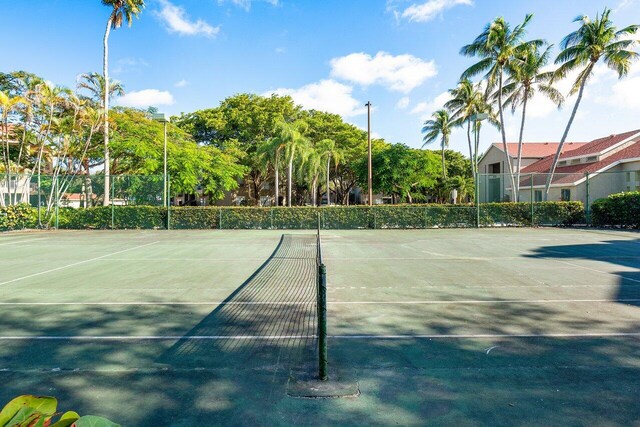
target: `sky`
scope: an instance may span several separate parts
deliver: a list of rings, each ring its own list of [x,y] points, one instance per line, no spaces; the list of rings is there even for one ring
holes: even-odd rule
[[[448,89],[455,87],[462,72],[477,60],[459,55],[460,47],[473,41],[487,23],[500,15],[513,25],[520,23],[528,12],[535,15],[526,35],[528,39],[542,38],[555,45],[553,59],[562,38],[579,26],[572,20],[579,15],[594,16],[606,7],[613,9],[611,18],[619,28],[640,22],[640,0],[343,0],[147,0],[143,13],[132,24],[113,31],[110,38],[110,75],[123,83],[126,93],[116,104],[141,108],[152,106],[173,115],[217,106],[222,100],[237,93],[288,94],[301,106],[341,114],[346,121],[364,129],[367,125],[366,102],[372,102],[372,133],[376,137],[417,148],[422,146],[421,124],[448,99]],[[4,17],[0,32],[3,53],[0,71],[27,70],[58,84],[74,88],[78,74],[102,70],[102,39],[110,10],[97,0],[0,0]],[[589,85],[568,139],[578,142],[640,128],[640,63],[635,64],[629,76],[621,80],[603,65],[597,69]],[[524,139],[531,142],[559,141],[575,101],[570,97],[560,112],[544,98],[535,98],[530,105]],[[517,141],[520,115],[507,112],[505,129],[508,141]],[[456,129],[451,138],[450,147],[467,154],[466,132]],[[481,136],[481,149],[500,140],[500,133],[485,126]],[[568,80],[557,84],[566,95],[571,84]]]

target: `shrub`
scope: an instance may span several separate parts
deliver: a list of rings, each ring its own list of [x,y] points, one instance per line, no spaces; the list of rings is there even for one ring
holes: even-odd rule
[[[37,209],[27,204],[19,204],[5,207],[0,207],[0,230],[4,231],[11,230],[15,230],[31,228],[35,228],[37,225]]]
[[[630,192],[613,194],[604,199],[597,199],[592,205],[592,224],[596,226],[620,226],[634,228],[640,228],[640,192]]]
[[[0,427],[21,427],[40,426],[63,427],[118,427],[120,426],[104,418],[90,415],[82,417],[75,412],[69,411],[62,414],[57,412],[57,401],[54,397],[42,396],[23,395],[15,398],[5,405],[0,414]],[[54,423],[54,417],[58,419]]]

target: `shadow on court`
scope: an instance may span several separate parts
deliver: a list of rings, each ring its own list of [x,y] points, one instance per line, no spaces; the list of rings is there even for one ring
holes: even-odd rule
[[[593,261],[625,267],[625,271],[606,272],[606,274],[618,275],[619,279],[616,292],[612,298],[624,304],[640,306],[640,239],[634,240],[610,240],[597,243],[548,246],[536,249],[534,254],[529,257],[543,259],[548,258],[555,259]],[[581,266],[586,269],[593,268],[593,274],[604,274],[597,271],[598,267],[594,267],[590,264]]]

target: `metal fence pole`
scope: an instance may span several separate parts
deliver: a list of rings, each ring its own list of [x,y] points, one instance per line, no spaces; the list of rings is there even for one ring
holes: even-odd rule
[[[586,172],[586,180],[585,184],[586,188],[586,203],[585,210],[586,220],[586,224],[588,227],[591,223],[590,202],[590,182],[589,180],[590,176],[589,172]]]
[[[110,176],[111,180],[110,178],[111,188],[111,229],[115,229],[115,207],[114,203],[115,191],[115,180],[117,177]]]
[[[533,190],[534,183],[534,179],[533,174],[530,174],[530,196],[531,222],[531,226],[534,226],[534,188]]]
[[[480,229],[480,188],[479,190],[480,184],[480,174],[476,172],[476,185],[475,192],[476,214],[476,227]]]
[[[59,199],[60,201],[59,194],[59,178],[57,175],[55,178],[55,194],[54,192],[55,198],[55,229],[58,230],[59,226]]]
[[[167,187],[167,191],[166,195],[167,199],[166,198],[167,216],[167,230],[171,230],[170,222],[171,224],[171,211],[170,190],[170,176],[171,175],[167,174],[166,183]]]
[[[274,210],[272,206],[270,209],[270,229],[273,229],[274,227],[273,222]]]
[[[222,218],[222,209],[223,208],[219,207],[219,229],[221,230],[223,229]]]
[[[328,361],[327,338],[327,300],[326,277],[326,268],[324,264],[320,264],[319,267],[318,312],[318,318],[319,326],[318,331],[319,335],[318,339],[319,359],[319,378],[323,381],[327,380],[328,376]]]

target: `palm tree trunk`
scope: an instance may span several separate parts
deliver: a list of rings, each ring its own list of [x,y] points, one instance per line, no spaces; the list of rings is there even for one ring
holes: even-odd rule
[[[292,184],[293,162],[293,154],[292,154],[289,160],[288,169],[288,178],[287,199],[287,207],[291,207],[292,188]]]
[[[315,175],[313,179],[311,188],[312,194],[312,204],[314,207],[317,206],[318,182],[318,175]]]
[[[510,178],[512,185],[512,193],[515,189],[515,183],[512,165],[510,156],[508,150],[506,139],[506,134],[504,122],[503,105],[502,99],[503,81],[503,70],[501,67],[499,75],[498,104],[500,120],[502,141],[505,154],[506,158],[507,168]]]
[[[521,164],[522,156],[523,140],[523,136],[525,124],[527,103],[528,99],[529,91],[530,90],[526,89],[524,95],[521,123],[519,136],[518,149],[517,159],[516,174],[516,184],[514,194],[514,201],[519,202],[520,200],[520,180]]]
[[[548,199],[548,195],[553,177],[568,134],[576,115],[579,106],[582,98],[587,79],[591,72],[595,63],[591,62],[587,70],[584,75],[583,81],[581,83],[577,99],[566,128],[560,142],[551,167],[550,169],[545,188],[545,199]]]
[[[327,161],[326,182],[326,190],[327,206],[330,206],[330,200],[331,202],[330,195],[330,166],[331,156],[330,154]]]
[[[446,172],[445,153],[445,142],[443,138],[441,153],[442,169],[443,175],[443,179],[446,179],[447,177]]]
[[[109,142],[109,86],[110,88],[108,73],[108,40],[113,20],[113,15],[111,15],[107,23],[103,41],[103,64],[104,86],[103,100],[104,116],[104,192],[103,205],[107,207],[110,203],[109,199],[110,183],[110,165]]]
[[[476,173],[475,168],[474,157],[471,138],[471,121],[467,119],[467,135],[469,151],[470,155],[470,159],[472,170],[472,174],[475,180]]]
[[[275,194],[275,206],[277,207],[279,204],[279,153],[280,152],[276,151],[275,162],[275,190],[274,188]]]

